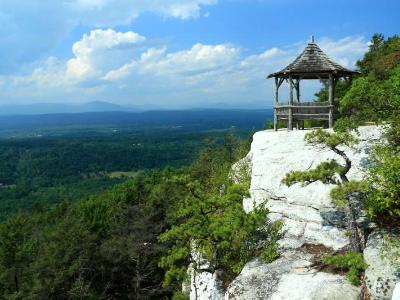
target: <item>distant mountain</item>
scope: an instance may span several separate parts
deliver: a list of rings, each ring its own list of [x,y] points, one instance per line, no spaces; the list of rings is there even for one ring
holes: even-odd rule
[[[196,107],[197,110],[197,108],[204,109],[221,109],[225,110],[236,109],[257,109],[255,110],[264,109],[268,109],[272,108],[272,105],[266,102],[265,103],[261,103],[257,101],[258,102],[235,102],[231,103],[227,102],[220,102],[208,104],[207,107]]]
[[[74,113],[48,114],[4,115],[0,115],[0,139],[3,132],[6,136],[10,131],[17,130],[22,130],[25,132],[32,132],[36,130],[49,130],[54,133],[58,130],[65,131],[81,130],[89,127],[91,131],[96,125],[101,132],[107,127],[115,129],[119,128],[139,130],[158,130],[162,129],[179,130],[220,130],[234,127],[244,129],[259,128],[263,128],[265,121],[273,118],[273,109],[257,110],[233,109],[234,110],[211,109],[200,109],[196,110],[166,110],[139,112],[96,112]],[[46,135],[50,132],[46,131]]]
[[[148,104],[144,105],[126,106],[119,105],[103,101],[94,101],[81,104],[42,103],[28,104],[4,105],[0,105],[0,115],[31,115],[54,114],[63,114],[97,112],[136,112],[174,110],[207,110],[212,109],[225,110],[238,109],[240,110],[244,108],[248,110],[254,109],[256,110],[269,109],[272,107],[266,103],[265,106],[257,102],[229,103],[211,103],[206,106],[201,106],[189,108],[189,107],[179,109],[171,107],[167,108]]]
[[[33,115],[44,114],[67,113],[74,113],[97,112],[113,112],[120,111],[131,112],[135,111],[135,109],[114,104],[107,102],[99,101],[90,102],[81,104],[73,104],[69,105],[67,104],[45,103],[40,103],[20,105],[0,105],[0,115]]]

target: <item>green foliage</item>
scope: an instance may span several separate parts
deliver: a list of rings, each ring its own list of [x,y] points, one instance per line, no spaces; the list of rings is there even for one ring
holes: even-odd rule
[[[157,243],[157,237],[171,222],[169,208],[170,202],[160,203],[158,193],[165,194],[169,193],[165,181],[170,171],[140,174],[133,180],[77,203],[63,203],[50,208],[43,208],[29,214],[19,214],[10,217],[0,225],[0,294],[6,299],[97,299],[101,298],[134,299],[157,299],[171,295],[171,291],[160,287],[163,277],[163,272],[158,266],[158,261],[165,247]]]
[[[376,220],[384,221],[384,219],[392,217],[399,220],[400,218],[400,179],[399,175],[400,165],[400,152],[390,147],[383,145],[375,148],[371,156],[371,162],[368,175],[367,180],[371,188],[366,201],[367,206],[367,210],[370,216]]]
[[[264,125],[264,129],[268,130],[273,129],[274,129],[274,121],[272,120],[267,120]],[[287,126],[287,121],[283,120],[278,120],[277,125],[277,129],[282,128],[288,127]]]
[[[357,143],[358,141],[356,137],[350,131],[330,132],[326,130],[318,129],[306,134],[305,138],[306,142],[312,145],[320,146],[332,149],[340,145],[344,145],[350,147]]]
[[[348,131],[357,131],[358,126],[359,124],[353,119],[349,117],[345,116],[335,121],[333,128],[335,132],[340,133],[344,133]]]
[[[382,81],[377,80],[371,75],[359,78],[354,81],[350,89],[343,99],[340,105],[340,111],[345,115],[360,123],[367,121],[372,122],[377,122],[388,119],[394,110],[398,109],[397,105],[399,104],[398,99],[399,92],[396,83],[400,80],[398,68],[397,68],[390,72],[393,74],[389,79]]]
[[[75,201],[126,181],[130,175],[141,169],[161,169],[167,166],[180,167],[191,164],[196,158],[199,152],[205,145],[205,139],[210,144],[233,143],[229,151],[234,152],[242,151],[243,147],[236,147],[236,134],[244,137],[247,132],[242,129],[230,130],[228,136],[226,130],[202,131],[202,128],[209,128],[209,124],[202,124],[200,128],[191,129],[173,130],[169,128],[159,128],[155,130],[132,128],[118,128],[118,134],[111,134],[89,133],[80,128],[78,133],[68,128],[62,128],[65,132],[49,136],[14,138],[0,138],[0,220],[11,213],[21,211],[29,211],[36,206],[54,204],[66,201]],[[248,144],[248,140],[241,141],[242,144]],[[124,174],[129,176],[115,176],[119,174]]]
[[[72,211],[66,204],[55,208],[51,213],[45,212],[28,215],[21,214],[9,219],[1,225],[0,234],[0,251],[2,275],[0,279],[1,294],[8,299],[18,296],[22,298],[38,299],[58,297],[60,285],[68,285],[79,269],[84,267],[87,251],[81,252],[82,247],[94,252],[93,241],[90,235],[80,222],[76,222],[73,218],[65,218],[61,216],[71,216]]]
[[[400,36],[395,35],[385,40],[383,34],[374,34],[371,40],[371,43],[369,47],[369,51],[365,54],[363,59],[357,62],[357,66],[359,67],[361,72],[365,75],[371,74],[379,78],[385,77],[388,75],[387,72],[400,64]]]
[[[353,252],[346,252],[348,253],[331,256],[326,256],[322,257],[322,261],[324,264],[333,265],[337,268],[347,272],[346,275],[349,281],[354,285],[360,285],[360,277],[361,273],[365,271],[368,266],[365,261],[361,253]]]
[[[398,177],[400,170],[400,158],[399,154],[400,134],[400,38],[396,36],[384,41],[381,36],[375,36],[376,44],[366,55],[360,65],[366,76],[357,80],[348,94],[343,104],[343,109],[349,109],[353,114],[352,118],[356,120],[371,120],[379,122],[385,122],[387,143],[375,147],[370,156],[371,161],[366,179],[369,187],[365,204],[370,217],[380,224],[387,225],[400,220],[400,205],[398,200],[400,193],[400,184]]]
[[[118,224],[122,215],[122,213],[125,208],[125,203],[114,198],[111,192],[109,197],[105,196],[101,197],[92,196],[77,205],[78,210],[80,215],[87,225],[87,228],[96,233],[102,235],[106,235],[114,225]]]
[[[172,298],[172,300],[188,300],[190,299],[189,295],[183,293],[179,291],[178,291],[176,292],[175,292]]]
[[[97,299],[97,297],[94,291],[92,291],[89,283],[85,281],[82,277],[78,277],[74,282],[71,287],[71,288],[68,293],[69,298],[78,300],[82,299],[93,300]]]
[[[323,162],[313,169],[305,171],[291,171],[285,175],[282,181],[285,185],[290,186],[296,183],[302,183],[303,185],[307,185],[313,182],[320,181],[324,183],[329,183],[336,184],[338,181],[335,175],[341,171],[343,167],[334,160],[332,160],[327,162]]]
[[[283,223],[279,221],[278,221],[269,225],[265,234],[263,244],[261,248],[261,252],[260,257],[267,263],[269,263],[277,259],[280,255],[278,249],[278,242],[283,236]]]
[[[269,129],[274,129],[274,124],[273,120],[267,120],[265,123],[264,128],[268,130]]]
[[[226,280],[231,280],[235,274],[239,273],[246,262],[256,255],[260,240],[264,237],[268,238],[266,234],[270,233],[270,242],[277,243],[272,234],[277,235],[278,227],[266,231],[262,230],[267,221],[267,210],[263,207],[259,207],[248,213],[243,210],[242,199],[249,194],[243,184],[226,183],[225,188],[217,194],[211,194],[201,189],[199,182],[187,182],[184,178],[182,182],[191,194],[178,206],[177,215],[178,223],[159,237],[162,242],[169,242],[173,244],[167,255],[162,258],[161,266],[167,270],[165,284],[170,284],[173,279],[182,280],[186,275],[186,267],[189,262],[197,262],[192,256],[191,249],[196,249],[200,256],[208,261],[211,265],[213,270],[223,271]],[[278,256],[275,250],[274,257]]]
[[[354,80],[349,91],[345,95],[340,103],[340,111],[342,115],[352,119],[353,121],[361,124],[366,121],[378,122],[390,120],[395,120],[399,110],[400,84],[400,37],[394,36],[385,40],[382,35],[377,34],[373,36],[369,50],[365,55],[363,59],[357,62],[363,76]]]
[[[369,187],[367,182],[363,180],[364,181],[359,181],[351,180],[351,181],[343,183],[342,184],[335,187],[330,191],[330,195],[333,200],[335,200],[336,204],[341,207],[343,207],[346,205],[348,196],[355,193],[366,193],[369,191]]]
[[[268,129],[274,129],[274,121],[272,120],[267,120],[264,125],[264,129],[270,130]],[[277,129],[284,128],[288,127],[287,126],[287,121],[285,120],[278,120],[277,125]]]
[[[393,118],[389,124],[389,126],[386,126],[385,137],[389,143],[386,145],[394,151],[399,151],[400,149],[400,115],[399,117]]]

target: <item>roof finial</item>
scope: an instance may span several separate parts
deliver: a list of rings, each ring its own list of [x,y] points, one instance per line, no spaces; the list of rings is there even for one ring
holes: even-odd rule
[[[312,35],[311,38],[311,43],[314,43],[314,35]]]

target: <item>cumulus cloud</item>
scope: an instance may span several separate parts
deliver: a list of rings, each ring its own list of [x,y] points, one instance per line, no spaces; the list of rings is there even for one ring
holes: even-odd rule
[[[102,69],[109,69],[116,66],[125,57],[130,55],[136,45],[144,41],[144,37],[136,33],[129,31],[124,33],[115,31],[111,29],[105,30],[98,30],[100,29],[91,31],[88,35],[85,34],[81,40],[75,43],[72,48],[72,51],[75,57],[67,62],[67,73],[72,76],[80,78],[86,78],[90,76],[95,76],[100,73]],[[107,54],[112,53],[112,56]]]
[[[139,60],[131,62],[122,66],[121,68],[109,71],[103,78],[106,80],[117,80],[126,77],[135,72],[142,74],[152,74],[158,76],[178,76],[182,79],[197,78],[212,71],[229,67],[238,56],[239,52],[236,47],[224,45],[205,45],[198,43],[190,49],[167,54],[165,48],[151,48],[142,54]]]
[[[41,101],[69,100],[74,101],[106,100],[129,105],[137,105],[152,104],[161,107],[181,107],[206,106],[213,103],[222,102],[239,103],[259,101],[260,105],[271,105],[273,97],[273,81],[265,79],[266,75],[282,68],[292,61],[304,47],[306,43],[302,43],[301,47],[281,48],[274,47],[255,54],[245,55],[239,46],[227,44],[210,45],[198,43],[187,49],[171,52],[166,45],[157,47],[147,44],[145,37],[132,31],[120,32],[109,30],[91,30],[72,46],[72,58],[65,60],[53,57],[47,59],[30,74],[23,76],[7,76],[0,79],[3,83],[2,94],[17,99],[21,99],[21,94],[28,94],[32,97]],[[356,36],[335,40],[324,38],[318,41],[322,49],[339,62],[346,62],[347,67],[353,68],[355,61],[366,51],[367,44],[364,38]],[[312,86],[304,84],[303,96]],[[18,90],[20,95],[12,95],[11,90]]]
[[[101,27],[113,27],[132,22],[135,18],[144,13],[153,13],[166,18],[173,18],[186,19],[200,17],[202,7],[215,4],[218,0],[93,0],[33,0],[25,1],[1,0],[0,11],[0,57],[5,58],[0,61],[0,74],[10,73],[20,71],[24,65],[43,58],[74,30],[78,25],[84,25],[90,28]]]

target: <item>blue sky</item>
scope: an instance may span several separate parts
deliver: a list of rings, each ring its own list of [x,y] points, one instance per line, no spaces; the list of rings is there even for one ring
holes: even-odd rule
[[[310,0],[83,0],[0,0],[0,56],[0,104],[21,103],[79,103],[93,101],[106,101],[124,105],[154,108],[179,108],[204,107],[225,104],[237,107],[262,107],[271,105],[273,97],[272,80],[265,80],[265,75],[284,67],[304,48],[310,36],[315,35],[317,43],[330,56],[347,67],[354,68],[355,61],[361,57],[368,47],[368,42],[373,33],[379,32],[387,36],[397,34],[400,27],[400,2],[393,0],[340,0],[332,1]],[[303,96],[310,99],[320,83],[307,82],[303,86]]]

